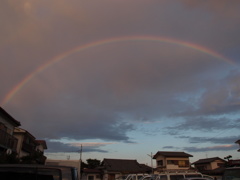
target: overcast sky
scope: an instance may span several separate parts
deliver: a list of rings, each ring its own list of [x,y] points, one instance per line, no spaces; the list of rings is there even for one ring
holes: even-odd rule
[[[1,0],[0,5],[0,69],[0,98],[1,106],[17,120],[21,122],[21,128],[25,129],[31,133],[38,139],[46,139],[48,148],[46,154],[49,158],[66,159],[69,155],[72,160],[80,157],[77,152],[83,145],[83,159],[94,158],[101,160],[105,158],[136,159],[141,163],[151,163],[149,154],[159,151],[183,151],[193,155],[192,162],[202,158],[217,156],[221,158],[231,155],[235,158],[240,158],[239,147],[235,143],[240,137],[239,131],[240,125],[240,1],[211,0],[207,1],[191,0],[47,0]]]

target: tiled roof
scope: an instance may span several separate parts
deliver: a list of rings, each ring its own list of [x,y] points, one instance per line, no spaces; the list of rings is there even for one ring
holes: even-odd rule
[[[104,159],[102,163],[102,166],[108,171],[112,171],[126,173],[144,173],[148,171],[151,171],[151,167],[150,169],[148,169],[140,164],[135,160],[116,159],[115,159]]]
[[[25,136],[30,137],[34,142],[36,138],[30,133],[26,130],[18,127],[15,127],[14,132],[14,134],[21,134]]]
[[[184,152],[180,152],[168,151],[158,151],[153,157],[154,160],[155,158],[156,160],[157,156],[163,155],[161,156],[170,157],[193,157],[193,156]]]
[[[216,160],[220,160],[224,162],[226,162],[226,161],[218,157],[214,157],[212,158],[200,159],[197,161],[191,164],[201,164],[210,163]]]
[[[9,120],[13,125],[14,123],[15,128],[16,127],[21,125],[19,121],[16,120],[9,114],[1,107],[0,108],[0,115],[4,116],[4,117],[8,119],[6,120]]]
[[[37,144],[42,145],[44,149],[47,149],[47,145],[45,140],[36,140]]]

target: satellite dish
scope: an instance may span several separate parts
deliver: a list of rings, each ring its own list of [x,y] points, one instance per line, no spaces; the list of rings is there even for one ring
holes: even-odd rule
[[[11,153],[12,155],[12,149],[7,149],[6,154],[10,155]]]

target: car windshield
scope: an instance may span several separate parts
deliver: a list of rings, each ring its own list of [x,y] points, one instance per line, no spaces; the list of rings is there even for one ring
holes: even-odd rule
[[[10,167],[6,168],[0,168],[0,174],[1,180],[61,180],[60,177],[61,177],[60,172],[59,170],[53,169],[39,169],[28,167],[23,168],[21,167],[11,168],[13,167]],[[68,178],[67,180],[69,180]]]
[[[186,174],[185,176],[186,178],[197,177],[202,177],[201,174]]]

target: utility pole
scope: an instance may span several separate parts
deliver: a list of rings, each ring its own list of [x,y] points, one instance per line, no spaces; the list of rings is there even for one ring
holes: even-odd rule
[[[80,154],[80,162],[82,162],[82,145],[81,143]]]
[[[151,157],[151,162],[152,174],[154,174],[153,169],[153,156],[151,151],[151,155],[147,154],[147,155]]]

